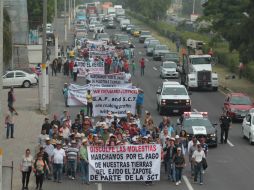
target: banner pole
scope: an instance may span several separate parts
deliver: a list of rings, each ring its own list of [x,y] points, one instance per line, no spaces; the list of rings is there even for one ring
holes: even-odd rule
[[[102,183],[98,183],[97,186],[97,190],[102,190]]]

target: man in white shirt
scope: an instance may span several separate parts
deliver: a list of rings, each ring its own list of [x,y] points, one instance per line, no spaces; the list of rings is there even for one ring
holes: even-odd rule
[[[62,134],[63,132],[63,137],[64,139],[68,139],[71,133],[70,134],[70,129],[69,129],[67,124],[65,121],[63,124]]]
[[[44,147],[46,144],[46,139],[49,138],[49,135],[46,134],[46,129],[42,129],[41,133],[38,138],[38,142],[40,146],[40,147]]]
[[[51,159],[53,155],[54,151],[54,146],[51,144],[50,139],[48,136],[45,140],[46,141],[46,145],[44,145],[44,150],[48,155],[49,161],[48,165],[50,173],[50,174],[49,173],[45,173],[47,174],[46,176],[48,180],[51,180],[51,176],[49,175],[52,174],[52,164]]]
[[[62,148],[62,145],[60,141],[58,141],[55,149],[54,149],[52,158],[53,166],[54,181],[60,183],[61,183],[63,167],[63,164],[66,163],[66,157],[65,152]]]
[[[202,165],[203,161],[202,161],[204,157],[205,160],[205,154],[200,143],[197,143],[197,150],[195,150],[192,156],[192,161],[194,164],[194,182],[197,182],[198,175],[199,176],[200,184],[201,185],[203,185],[203,163]]]

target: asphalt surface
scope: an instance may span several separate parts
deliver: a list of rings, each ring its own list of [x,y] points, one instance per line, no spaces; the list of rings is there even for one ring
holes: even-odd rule
[[[251,190],[254,186],[254,180],[251,179],[254,174],[252,158],[254,157],[254,151],[252,146],[248,144],[247,140],[242,138],[241,131],[241,123],[233,123],[229,133],[229,143],[221,145],[219,143],[217,148],[210,148],[208,154],[208,168],[204,176],[204,185],[193,184],[193,180],[190,176],[190,168],[189,163],[186,167],[184,173],[185,178],[180,186],[176,187],[175,184],[168,182],[164,173],[163,167],[161,171],[161,181],[157,182],[152,186],[145,187],[149,189],[167,189],[171,188],[178,189],[198,190],[201,189],[212,190],[216,189],[221,190],[227,189],[234,190],[244,189],[245,190]],[[161,85],[163,80],[159,76],[159,71],[160,61],[153,61],[152,58],[146,56],[143,44],[139,44],[137,39],[133,39],[136,45],[135,52],[135,61],[139,61],[142,57],[146,58],[145,76],[141,77],[140,74],[140,68],[138,67],[135,74],[133,77],[133,84],[143,89],[145,94],[145,101],[144,110],[150,110],[156,124],[158,125],[162,118],[158,113],[156,109],[156,94],[157,88]],[[210,119],[212,123],[217,123],[222,110],[223,103],[225,96],[222,92],[202,92],[194,91],[191,96],[192,104],[192,109],[196,111],[207,111]],[[62,110],[65,109],[61,90],[63,86],[64,82],[70,82],[70,79],[67,79],[60,74],[56,77],[50,77],[50,100],[51,98],[50,112],[61,114]],[[61,184],[56,184],[52,182],[46,182],[44,188],[45,189],[57,189],[66,190],[70,188],[74,190],[83,188],[90,189],[97,189],[96,183],[89,186],[82,186],[79,181],[72,181],[66,180]],[[144,183],[102,183],[102,189],[112,189],[110,190],[120,189],[124,190],[131,189],[144,189]],[[60,37],[62,40],[64,35],[63,28],[63,19],[58,19],[57,30]],[[68,109],[71,113],[73,118],[79,111],[81,107],[72,107]],[[118,29],[115,30],[106,30],[106,32],[110,34],[122,32]],[[178,116],[171,116],[173,123],[176,123]],[[78,79],[78,84],[85,84],[84,79]],[[68,42],[71,42],[72,34],[68,33]],[[220,130],[218,126],[218,135],[220,135]],[[93,35],[89,34],[90,38]]]

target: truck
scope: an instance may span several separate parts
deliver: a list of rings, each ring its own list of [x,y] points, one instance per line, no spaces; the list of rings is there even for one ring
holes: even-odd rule
[[[125,15],[125,9],[119,8],[117,8],[116,11],[116,16]]]
[[[87,15],[89,18],[89,15],[94,14],[98,13],[97,12],[97,8],[95,3],[87,3],[86,6],[87,7],[86,10]]]
[[[128,19],[122,19],[120,22],[120,26],[121,30],[124,30],[122,31],[126,30],[127,25],[131,24],[130,23],[130,20]]]
[[[113,17],[117,16],[116,15],[116,11],[115,8],[111,7],[110,6],[107,10],[107,14]]]
[[[218,74],[212,71],[212,67],[213,59],[211,55],[205,54],[202,53],[202,44],[205,44],[201,41],[198,41],[189,39],[188,41],[187,39],[187,44],[188,52],[183,53],[182,56],[182,65],[180,70],[179,68],[180,74],[181,84],[185,85],[186,86],[188,90],[197,89],[209,89],[217,92],[219,83],[218,82]],[[193,54],[191,53],[196,52]]]

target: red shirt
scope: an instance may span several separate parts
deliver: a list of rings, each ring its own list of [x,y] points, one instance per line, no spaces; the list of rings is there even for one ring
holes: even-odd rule
[[[145,67],[145,62],[143,58],[140,62],[140,66],[143,67]]]
[[[70,70],[72,70],[74,66],[74,61],[71,61],[69,65]]]
[[[109,57],[107,57],[105,61],[105,62],[107,65],[111,65],[112,63],[112,59]]]

